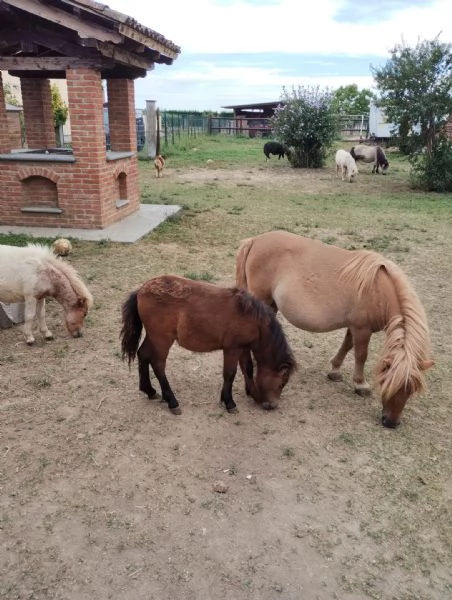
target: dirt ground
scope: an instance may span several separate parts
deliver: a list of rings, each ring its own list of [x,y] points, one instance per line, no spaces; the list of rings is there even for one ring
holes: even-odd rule
[[[0,332],[0,549],[0,599],[120,600],[360,600],[367,597],[388,600],[444,600],[452,597],[451,450],[451,247],[444,223],[436,230],[425,224],[425,245],[415,244],[403,263],[427,309],[436,364],[429,375],[429,393],[409,401],[398,431],[381,428],[378,391],[366,400],[353,394],[351,382],[352,359],[346,359],[344,382],[334,384],[325,378],[328,362],[342,338],[342,332],[315,335],[302,332],[282,321],[300,367],[283,394],[278,410],[263,412],[244,394],[242,378],[238,375],[233,389],[240,413],[230,416],[219,405],[223,360],[220,352],[198,355],[173,346],[168,362],[168,377],[181,403],[182,415],[174,417],[159,400],[150,401],[139,392],[136,366],[129,372],[119,350],[120,306],[128,293],[153,273],[216,270],[219,284],[233,284],[235,245],[226,258],[224,250],[201,241],[195,250],[175,241],[144,240],[134,245],[78,244],[69,260],[77,267],[96,299],[82,339],[70,340],[64,330],[61,307],[51,300],[48,305],[48,321],[56,340],[26,348],[18,327]],[[232,182],[253,186],[287,185],[294,172],[267,175],[261,168],[230,172],[208,168],[164,173],[184,185]],[[331,186],[332,174],[316,180],[307,172],[303,176],[304,190],[321,192]],[[370,370],[382,338],[374,335],[369,362]],[[218,480],[224,484],[224,492],[215,491]]]

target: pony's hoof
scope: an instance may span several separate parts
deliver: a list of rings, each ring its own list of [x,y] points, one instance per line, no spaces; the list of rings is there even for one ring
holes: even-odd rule
[[[171,413],[175,415],[179,415],[183,413],[182,412],[179,406],[178,407],[170,408]]]
[[[51,336],[47,336],[45,337],[45,341],[52,341],[54,340],[54,336],[52,334]]]
[[[35,340],[33,339],[31,340],[26,340],[26,344],[29,346],[33,346],[35,344]]]
[[[236,406],[235,407],[227,408],[227,412],[231,414],[235,414],[239,412]]]
[[[355,387],[355,393],[360,396],[363,397],[367,397],[371,396],[372,392],[370,388],[368,387]]]
[[[395,422],[387,418],[386,416],[382,415],[382,419],[381,421],[383,426],[387,428],[394,429],[399,425],[399,422]]]
[[[148,398],[150,399],[154,399],[157,395],[157,393],[155,389],[153,388],[148,388],[142,389],[144,388],[139,388],[141,392],[142,392],[147,395]]]
[[[332,380],[330,381],[339,382],[343,380],[343,378],[342,373],[341,373],[337,371],[332,371],[327,374],[328,379]]]

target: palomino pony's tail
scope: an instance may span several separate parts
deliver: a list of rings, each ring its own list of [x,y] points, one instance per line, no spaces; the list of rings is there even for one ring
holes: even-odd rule
[[[247,258],[252,246],[253,242],[253,238],[248,238],[241,241],[236,257],[236,285],[239,289],[243,289],[247,290],[248,288],[246,273],[246,262]]]
[[[120,334],[123,361],[127,356],[129,366],[136,356],[142,331],[142,322],[138,312],[137,299],[137,293],[135,290],[124,303],[122,307],[122,319],[123,325]]]
[[[385,326],[386,339],[378,360],[375,372],[383,400],[389,399],[401,389],[409,389],[411,394],[423,391],[425,387],[425,378],[424,373],[433,363],[428,359],[430,348],[429,333],[426,315],[423,307],[417,295],[403,271],[393,262],[374,252],[368,251],[358,251],[350,261],[341,269],[341,276],[356,284],[359,298],[365,293],[371,291],[380,269],[384,269],[393,284],[400,306],[400,315],[394,316]]]

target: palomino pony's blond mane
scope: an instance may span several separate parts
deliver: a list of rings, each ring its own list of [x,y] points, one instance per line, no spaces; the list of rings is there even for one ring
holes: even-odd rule
[[[59,271],[63,276],[67,278],[76,295],[82,299],[86,299],[88,308],[91,308],[93,303],[93,297],[81,279],[74,267],[54,254],[52,250],[47,246],[36,244],[28,244],[28,246],[33,248],[37,252],[42,255],[42,257]]]
[[[377,381],[381,389],[382,399],[389,399],[399,390],[404,387],[409,389],[411,393],[420,392],[425,389],[425,381],[423,364],[428,358],[430,344],[429,339],[429,333],[425,311],[417,295],[403,271],[393,262],[374,252],[362,250],[353,252],[354,256],[341,268],[340,275],[356,286],[359,299],[363,294],[371,291],[378,273],[381,268],[385,270],[393,284],[400,306],[401,314],[392,317],[385,327],[386,339],[378,359],[375,371]]]

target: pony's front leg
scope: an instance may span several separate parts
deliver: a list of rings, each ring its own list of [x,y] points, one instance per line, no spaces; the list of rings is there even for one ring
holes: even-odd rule
[[[240,367],[244,377],[245,383],[245,391],[248,396],[253,396],[255,391],[255,387],[253,375],[254,371],[253,363],[250,351],[247,349],[241,352],[239,360]]]
[[[33,345],[35,341],[33,334],[33,327],[34,319],[36,314],[37,306],[37,301],[35,297],[30,297],[25,300],[24,318],[24,322],[23,331],[25,336],[25,340],[28,345]]]
[[[347,354],[353,346],[353,337],[350,329],[347,329],[344,339],[338,351],[335,356],[331,360],[332,370],[327,374],[328,378],[333,381],[342,381],[343,378],[340,369]]]
[[[44,336],[46,340],[53,340],[53,336],[52,332],[48,329],[45,318],[45,297],[37,301],[36,312],[37,317],[40,331]]]
[[[237,409],[236,404],[233,399],[232,392],[232,387],[237,371],[237,365],[240,359],[242,352],[241,350],[231,351],[223,350],[224,361],[223,368],[223,384],[221,392],[221,402],[224,403],[226,408],[229,413],[236,413]]]
[[[368,354],[368,347],[372,332],[369,330],[360,330],[353,333],[354,350],[355,358],[355,366],[353,378],[356,393],[361,396],[369,396],[371,393],[371,389],[364,376],[364,368]]]

